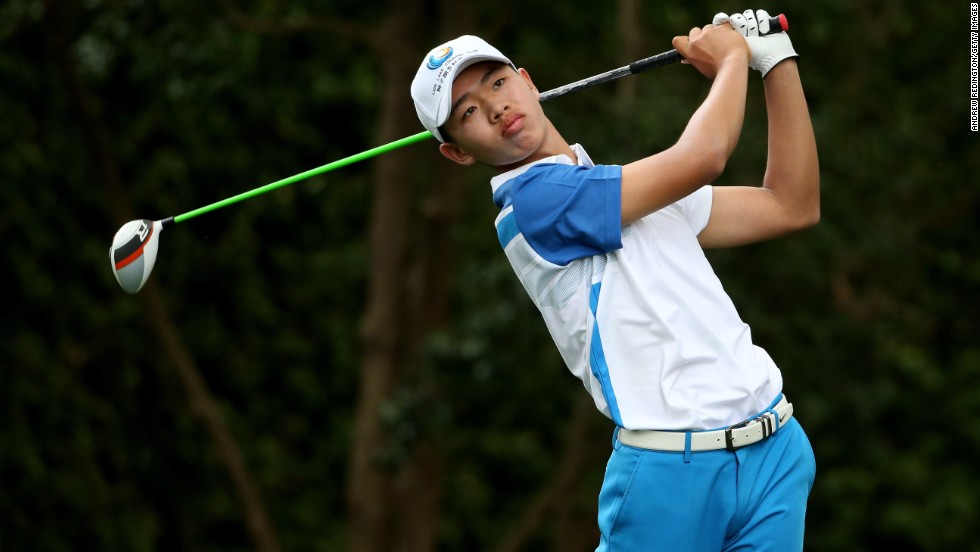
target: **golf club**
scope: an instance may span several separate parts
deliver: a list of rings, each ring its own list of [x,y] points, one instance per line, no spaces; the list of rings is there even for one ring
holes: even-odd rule
[[[160,220],[138,219],[127,222],[116,232],[109,253],[111,267],[116,278],[123,290],[131,294],[137,293],[147,281],[155,263],[160,233],[167,227],[209,212],[321,174],[392,151],[431,138],[432,134],[427,130],[292,176],[179,215]],[[681,61],[683,57],[673,49],[662,53],[636,61],[628,65],[565,85],[540,94],[540,101],[546,101],[579,90]],[[770,33],[788,31],[788,20],[781,14],[770,19]]]

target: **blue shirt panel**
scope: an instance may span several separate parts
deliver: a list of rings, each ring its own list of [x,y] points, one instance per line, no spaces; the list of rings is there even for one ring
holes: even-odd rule
[[[575,165],[542,163],[533,166],[513,180],[510,196],[514,207],[513,213],[518,227],[532,248],[547,261],[562,266],[576,259],[604,253],[621,248],[621,167],[613,165],[597,165],[591,168]]]

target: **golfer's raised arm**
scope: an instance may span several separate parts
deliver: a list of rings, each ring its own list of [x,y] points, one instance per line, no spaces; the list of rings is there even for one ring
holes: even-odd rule
[[[673,45],[686,60],[703,74],[714,81],[706,99],[692,117],[677,143],[663,152],[623,166],[622,173],[622,223],[626,225],[687,196],[719,176],[738,141],[744,117],[749,51],[744,39],[728,26],[708,26],[702,29],[694,28],[687,37],[675,37]]]

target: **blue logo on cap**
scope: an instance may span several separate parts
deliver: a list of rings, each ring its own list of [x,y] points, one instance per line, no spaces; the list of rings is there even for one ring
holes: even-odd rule
[[[430,56],[427,65],[428,68],[434,70],[439,68],[453,53],[453,48],[450,46],[446,46],[433,52]]]

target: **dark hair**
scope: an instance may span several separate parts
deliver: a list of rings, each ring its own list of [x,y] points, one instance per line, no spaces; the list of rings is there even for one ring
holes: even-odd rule
[[[444,142],[446,143],[450,142],[454,142],[454,140],[450,134],[446,130],[445,124],[437,128],[438,132],[442,137]]]

